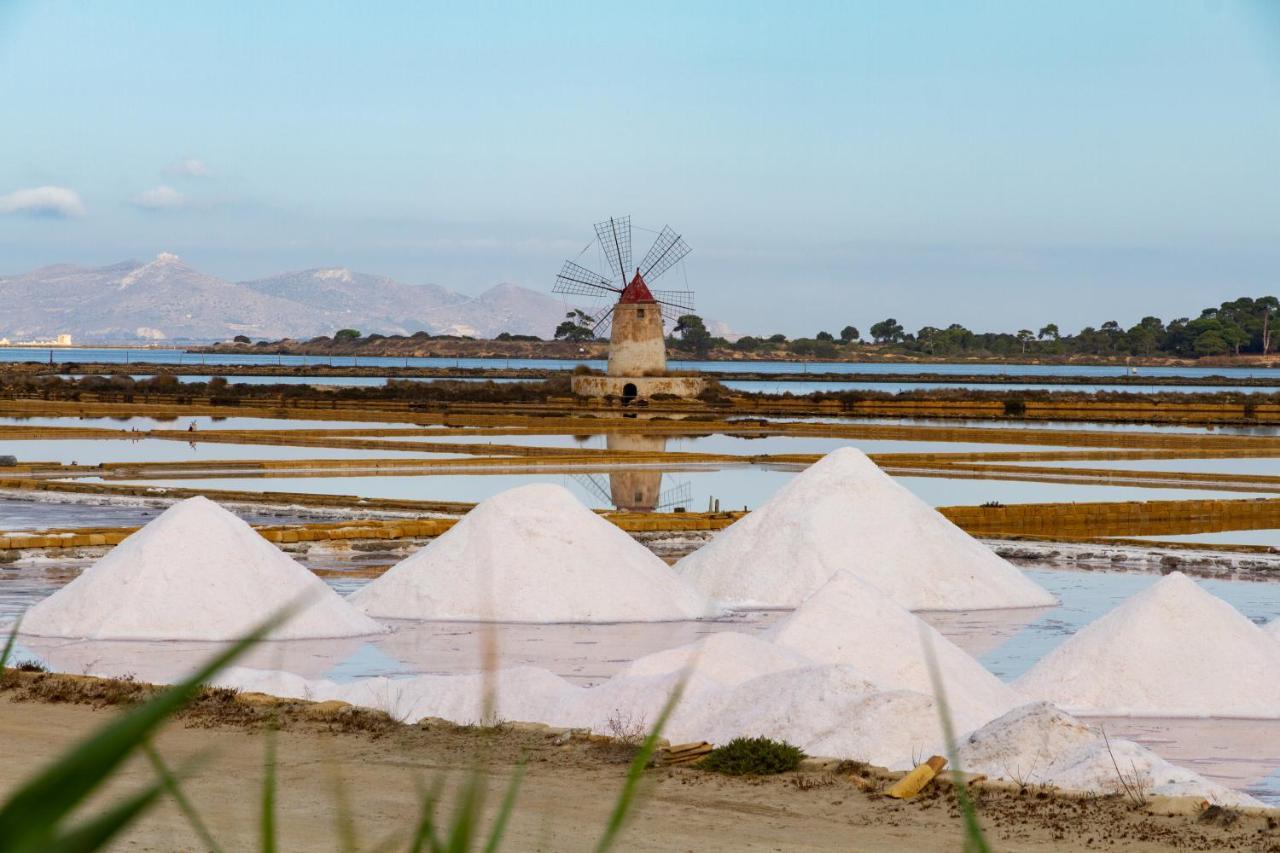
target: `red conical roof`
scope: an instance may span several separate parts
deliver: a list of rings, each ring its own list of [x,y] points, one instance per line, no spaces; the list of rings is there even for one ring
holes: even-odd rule
[[[656,302],[638,268],[634,277],[623,290],[619,300],[620,303]]]

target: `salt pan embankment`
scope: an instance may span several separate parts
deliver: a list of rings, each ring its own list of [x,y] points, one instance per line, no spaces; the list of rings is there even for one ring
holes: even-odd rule
[[[352,607],[311,572],[264,539],[244,521],[206,498],[194,497],[175,504],[126,539],[70,583],[30,609],[22,620],[21,631],[29,635],[102,640],[185,640],[224,641],[238,639],[289,606],[301,608],[269,635],[273,639],[350,637],[381,632],[383,627]]]
[[[1212,595],[1182,573],[1173,573],[1133,596],[1056,647],[1013,685],[1029,697],[1048,700],[1073,713],[1176,717],[1206,716],[1280,718],[1280,643],[1227,603]]]
[[[762,506],[717,535],[708,544],[679,561],[675,570],[713,601],[734,607],[795,607],[842,569],[880,589],[903,607],[913,610],[958,610],[1050,606],[1056,603],[1053,596],[888,476],[856,448],[842,448],[831,453],[794,478]]]
[[[534,484],[505,491],[480,503],[448,531],[350,597],[352,603],[370,615],[389,618],[548,623],[695,620],[710,614],[708,601],[649,550],[587,508],[562,487],[549,484]]]

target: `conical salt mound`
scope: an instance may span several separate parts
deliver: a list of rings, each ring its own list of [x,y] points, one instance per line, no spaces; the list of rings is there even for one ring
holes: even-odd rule
[[[1207,592],[1181,573],[1173,573],[1132,597],[1058,646],[1013,685],[1027,696],[1048,700],[1074,713],[1117,715],[1168,716],[1280,717],[1280,644],[1230,605]]]
[[[618,528],[585,507],[564,488],[549,484],[535,484],[505,491],[480,503],[451,529],[350,597],[351,602],[370,615],[391,618],[548,623],[557,622],[609,622],[685,620],[709,615],[709,603],[656,556]]]
[[[857,449],[844,447],[831,453],[794,478],[766,503],[676,564],[676,570],[715,602],[748,607],[796,607],[842,568],[876,587],[910,610],[958,610],[1046,606],[1056,603],[1050,594],[889,477]]]
[[[270,635],[272,639],[332,638],[380,633],[381,625],[354,609],[312,573],[265,540],[244,521],[206,498],[194,497],[175,504],[125,540],[69,584],[30,609],[21,622],[21,632],[31,635],[90,639],[223,641],[240,638],[288,606],[303,607]]]
[[[927,649],[931,647],[947,702],[954,714],[972,727],[1007,712],[1026,700],[984,668],[980,663],[918,617],[898,605],[874,587],[841,570],[766,635],[766,639],[820,663],[852,665],[884,690],[911,690],[934,697],[935,688],[928,664]]]

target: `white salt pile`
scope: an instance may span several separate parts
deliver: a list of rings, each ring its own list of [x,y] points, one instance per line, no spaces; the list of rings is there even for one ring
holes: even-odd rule
[[[313,574],[256,533],[248,524],[208,499],[195,497],[176,503],[125,540],[69,584],[27,611],[20,628],[25,635],[118,640],[197,640],[222,641],[238,639],[286,607],[297,605],[302,608],[270,635],[272,639],[332,638],[371,634],[383,631],[378,623],[358,612]]]
[[[370,615],[391,618],[548,623],[563,622],[614,622],[688,620],[709,615],[711,609],[705,598],[675,574],[663,561],[618,528],[585,507],[564,488],[550,484],[534,484],[505,491],[480,503],[450,530],[350,597],[351,602]]]
[[[884,690],[911,690],[933,697],[935,690],[928,663],[927,650],[931,648],[948,705],[962,727],[982,724],[1026,701],[947,638],[875,588],[844,571],[840,571],[766,635],[768,639],[820,663],[851,665]]]
[[[1041,702],[1020,707],[967,736],[956,748],[959,769],[1028,785],[1050,784],[1064,790],[1124,794],[1127,787],[1144,795],[1197,796],[1226,807],[1262,806],[1257,800],[1174,765],[1132,741],[1111,738],[1108,744],[1101,731],[1078,721],[1049,703]]]
[[[1027,696],[1048,700],[1074,713],[1153,716],[1280,717],[1280,644],[1230,605],[1207,592],[1181,573],[1173,573],[1132,597],[1055,648],[1013,685]]]
[[[768,502],[716,536],[711,542],[681,560],[675,569],[712,600],[724,604],[753,607],[796,607],[838,571],[844,569],[879,588],[902,606],[914,610],[956,610],[1048,606],[1056,602],[1050,594],[889,477],[856,448],[842,448],[831,453],[791,480]]]
[[[854,759],[892,768],[910,768],[914,756],[927,753],[943,738],[938,709],[931,696],[911,690],[883,690],[854,667],[839,665],[818,665],[768,674],[701,697],[677,708],[668,728],[672,741],[706,740],[722,744],[738,736],[765,736],[790,742],[811,755]]]
[[[492,723],[497,720],[554,723],[563,717],[563,708],[572,707],[574,698],[583,691],[548,670],[535,667],[513,667],[489,673],[473,673],[450,675],[423,675],[407,678],[370,677],[342,683],[324,679],[308,679],[288,672],[232,667],[216,677],[214,684],[281,697],[320,701],[337,700],[386,712],[395,719],[410,723],[429,717],[437,717],[466,725]]]

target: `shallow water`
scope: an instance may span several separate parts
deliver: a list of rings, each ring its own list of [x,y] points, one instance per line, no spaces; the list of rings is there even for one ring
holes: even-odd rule
[[[226,365],[236,364],[293,366],[305,364],[379,366],[484,367],[525,367],[543,369],[570,369],[580,363],[603,370],[604,360],[510,359],[338,356],[307,356],[264,354],[203,354],[177,349],[68,347],[62,348],[0,347],[0,361],[49,363],[84,362],[119,364],[140,363]],[[854,374],[929,373],[988,375],[1036,375],[1121,376],[1131,373],[1125,365],[983,364],[964,362],[923,364],[919,363],[853,363],[750,361],[686,361],[675,359],[667,363],[672,370],[701,370],[710,372],[747,371],[766,373],[850,373]],[[1276,368],[1169,366],[1136,368],[1136,376],[1159,376],[1275,378],[1279,372]]]
[[[231,444],[219,442],[200,442],[197,431],[191,441],[143,438],[131,439],[52,439],[0,441],[0,451],[16,456],[20,462],[49,462],[62,464],[95,465],[113,462],[169,462],[255,460],[349,459],[393,458],[401,454],[407,457],[458,458],[466,454],[433,453],[423,449],[407,446],[402,450],[392,449],[368,450],[262,444]]]
[[[755,393],[805,395],[815,393],[837,393],[847,391],[873,391],[894,394],[915,391],[946,389],[961,389],[996,392],[1049,391],[1092,393],[1103,391],[1143,394],[1176,393],[1205,393],[1236,392],[1256,394],[1273,394],[1278,390],[1271,386],[1187,385],[1130,385],[1030,383],[994,383],[972,382],[959,383],[915,382],[758,380],[725,380],[722,385],[732,390]]]
[[[1126,537],[1156,541],[1240,545],[1261,545],[1280,548],[1280,529],[1257,529],[1255,530],[1235,530],[1139,537]]]
[[[1008,464],[1027,466],[1099,468],[1133,471],[1212,473],[1252,475],[1280,476],[1280,457],[1260,457],[1254,458],[1233,457],[1221,458],[1114,460],[1048,461],[1013,462]]]
[[[609,508],[614,504],[601,497],[601,485],[608,494],[613,481],[637,483],[661,475],[663,491],[679,486],[689,497],[681,504],[692,510],[706,509],[709,499],[718,500],[722,509],[756,508],[774,494],[797,471],[756,465],[746,465],[715,470],[664,470],[657,468],[635,468],[623,471],[592,467],[569,474],[540,473],[380,474],[365,476],[200,477],[183,479],[114,480],[110,482],[161,488],[169,487],[264,492],[289,492],[389,499],[476,502],[513,487],[538,482],[551,482],[567,486],[592,508]],[[901,477],[897,480],[932,506],[971,505],[994,501],[1006,504],[1023,503],[1208,499],[1242,499],[1269,495],[1204,489],[1155,488],[1093,484],[1025,482],[1008,480]],[[84,482],[101,482],[100,477],[77,478]]]

